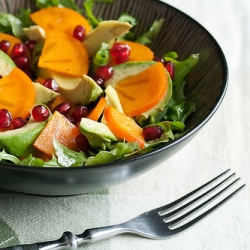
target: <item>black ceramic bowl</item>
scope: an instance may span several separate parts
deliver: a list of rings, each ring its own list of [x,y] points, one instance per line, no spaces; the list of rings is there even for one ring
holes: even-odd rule
[[[42,195],[69,195],[78,194],[102,190],[121,183],[136,177],[155,167],[176,153],[188,143],[209,120],[217,110],[224,97],[226,91],[228,74],[226,61],[223,53],[220,47],[210,33],[206,30],[198,23],[190,17],[169,5],[156,0],[114,0],[114,4],[102,3],[95,3],[94,15],[107,19],[117,19],[121,14],[125,12],[130,14],[138,19],[140,23],[137,30],[138,35],[144,33],[156,19],[165,18],[165,22],[161,32],[156,40],[152,43],[151,47],[156,55],[162,55],[169,51],[177,51],[180,60],[187,58],[191,53],[200,53],[200,58],[198,64],[194,67],[187,77],[186,94],[188,100],[194,101],[197,105],[197,110],[188,120],[186,126],[186,132],[179,138],[169,143],[160,146],[151,152],[144,155],[137,156],[133,158],[96,166],[73,168],[42,168],[14,165],[6,163],[0,163],[0,187],[11,190],[26,193]],[[13,1],[5,0],[0,0],[0,10],[4,12],[14,13],[18,11],[21,6],[29,7],[34,10],[34,0],[17,0]],[[75,0],[82,7],[83,0]]]

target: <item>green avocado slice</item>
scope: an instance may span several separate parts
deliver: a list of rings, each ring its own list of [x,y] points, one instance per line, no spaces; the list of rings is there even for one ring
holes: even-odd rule
[[[10,130],[3,132],[0,133],[0,148],[4,149],[7,152],[16,156],[26,156],[35,152],[36,151],[33,145],[34,142],[43,129],[47,122],[48,121],[38,122],[37,122],[32,119],[24,126],[18,129]]]
[[[8,75],[16,66],[12,59],[5,53],[1,50],[0,51],[0,77],[4,77]]]
[[[112,142],[117,141],[116,137],[111,131],[107,125],[99,122],[97,122],[87,118],[82,118],[80,124],[79,123],[79,128],[80,132],[86,136],[91,146],[96,149],[102,147],[100,148],[104,149]]]

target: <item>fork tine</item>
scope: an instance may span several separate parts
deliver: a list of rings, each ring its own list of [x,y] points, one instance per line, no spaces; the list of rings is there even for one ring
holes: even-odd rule
[[[185,195],[178,199],[168,204],[163,206],[160,209],[163,211],[159,212],[160,216],[162,212],[163,213],[165,212],[162,210],[166,210],[173,207],[179,205],[189,198],[196,194],[197,193],[211,184],[226,174],[231,170],[229,169],[227,170],[215,177],[211,180],[199,187]]]
[[[225,179],[223,180],[215,186],[210,189],[204,193],[194,199],[182,206],[178,208],[171,212],[167,213],[167,211],[165,210],[160,211],[159,214],[159,215],[163,216],[170,218],[178,214],[183,210],[198,201],[203,197],[204,197],[210,193],[217,189],[229,180],[234,176],[235,176],[235,173],[233,173]],[[180,202],[179,204],[181,204]]]
[[[183,231],[192,226],[211,213],[226,202],[235,195],[242,189],[247,185],[245,184],[244,184],[238,188],[233,192],[227,196],[222,200],[208,210],[198,216],[192,220],[181,226],[177,228],[173,229],[170,228],[172,232],[171,234],[174,234],[179,233]],[[227,189],[238,180],[237,178],[237,180],[229,185],[224,189],[219,193],[225,192],[226,188]],[[211,198],[211,200],[216,198],[219,195],[217,194]],[[203,202],[207,204],[209,202]],[[173,226],[171,223],[170,227]],[[189,214],[188,212],[187,214]]]
[[[185,219],[189,216],[193,214],[198,211],[206,205],[210,203],[216,199],[218,197],[224,193],[232,186],[238,181],[241,179],[239,177],[220,191],[207,200],[202,203],[188,212],[181,216],[176,219],[173,220],[167,223],[171,226],[169,227],[173,226],[178,223]],[[244,185],[243,185],[239,188],[241,189]],[[203,195],[200,197],[205,197],[205,195]],[[227,197],[231,197],[231,195],[230,195]],[[217,206],[216,204],[215,207]]]

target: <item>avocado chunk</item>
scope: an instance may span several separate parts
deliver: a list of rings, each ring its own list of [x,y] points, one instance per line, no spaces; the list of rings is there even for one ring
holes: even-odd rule
[[[36,97],[35,104],[44,103],[42,104],[46,104],[50,101],[53,100],[56,96],[60,95],[60,94],[40,84],[40,83],[35,82],[33,83],[35,88],[36,93]]]
[[[23,31],[30,41],[31,40],[41,43],[45,43],[44,42],[46,38],[46,34],[43,28],[38,25],[33,25],[27,28],[23,28]]]
[[[82,118],[80,124],[79,123],[79,128],[80,132],[86,136],[91,146],[96,149],[100,148],[104,149],[112,142],[117,140],[116,136],[114,135],[107,125],[99,122],[97,122],[87,118]]]
[[[54,72],[50,70],[42,68],[38,68],[38,76],[44,78],[44,79],[49,78],[50,78],[54,79],[57,83],[59,87],[59,92],[73,103],[77,105],[86,105],[97,100],[98,98],[103,92],[102,88],[90,77],[84,74],[82,78],[69,76],[65,74]]]
[[[153,61],[148,61],[146,62],[129,62],[117,65],[113,67],[114,69],[114,73],[112,77],[109,80],[105,81],[104,86],[107,87],[110,85],[115,88],[115,86],[118,82],[122,81],[127,78],[135,75],[140,73],[145,70],[157,62]]]
[[[4,77],[8,75],[16,66],[14,62],[6,53],[1,50],[0,51],[0,77]]]
[[[124,113],[124,111],[118,95],[116,90],[111,86],[113,85],[109,85],[105,90],[107,101],[108,99],[108,104],[118,110],[119,112]]]
[[[127,33],[132,26],[132,25],[127,22],[117,21],[113,20],[109,20],[107,21],[101,21],[96,28],[88,33],[85,37],[83,43],[87,51],[90,58],[94,56],[99,49],[101,48],[103,42],[104,43],[108,43],[113,41],[114,39],[119,37]]]
[[[36,139],[46,124],[46,121],[41,122],[37,122],[32,119],[26,124],[26,125],[18,129],[5,131],[0,133],[0,148],[4,149],[7,152],[16,156],[26,156],[35,152],[36,152],[36,150],[33,146],[33,144]]]

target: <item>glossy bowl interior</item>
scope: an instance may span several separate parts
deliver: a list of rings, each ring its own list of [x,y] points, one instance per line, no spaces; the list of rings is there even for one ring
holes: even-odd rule
[[[109,164],[98,165],[90,167],[68,168],[43,168],[20,166],[4,163],[0,163],[0,187],[19,192],[41,195],[71,195],[91,192],[101,190],[119,184],[136,177],[155,167],[176,153],[190,141],[205,124],[206,124],[216,111],[224,97],[227,87],[227,80],[228,76],[227,65],[224,55],[220,47],[210,33],[206,30],[198,23],[190,17],[169,5],[156,0],[114,0],[114,4],[102,3],[96,3],[94,10],[95,15],[105,20],[112,19],[117,19],[121,14],[125,12],[137,18],[140,23],[135,34],[139,35],[147,31],[153,21],[161,18],[165,18],[164,26],[157,39],[154,40],[151,47],[155,54],[160,56],[169,51],[177,51],[180,60],[187,58],[191,53],[200,53],[200,58],[198,64],[194,67],[187,77],[186,93],[187,99],[195,102],[197,106],[197,110],[187,121],[185,134],[176,140],[161,146],[149,153],[129,159],[117,161]],[[0,0],[0,10],[4,12],[14,13],[18,11],[21,6],[29,7],[34,10],[34,1],[30,0],[18,0],[14,1],[4,0]],[[84,1],[76,0],[80,7]]]

